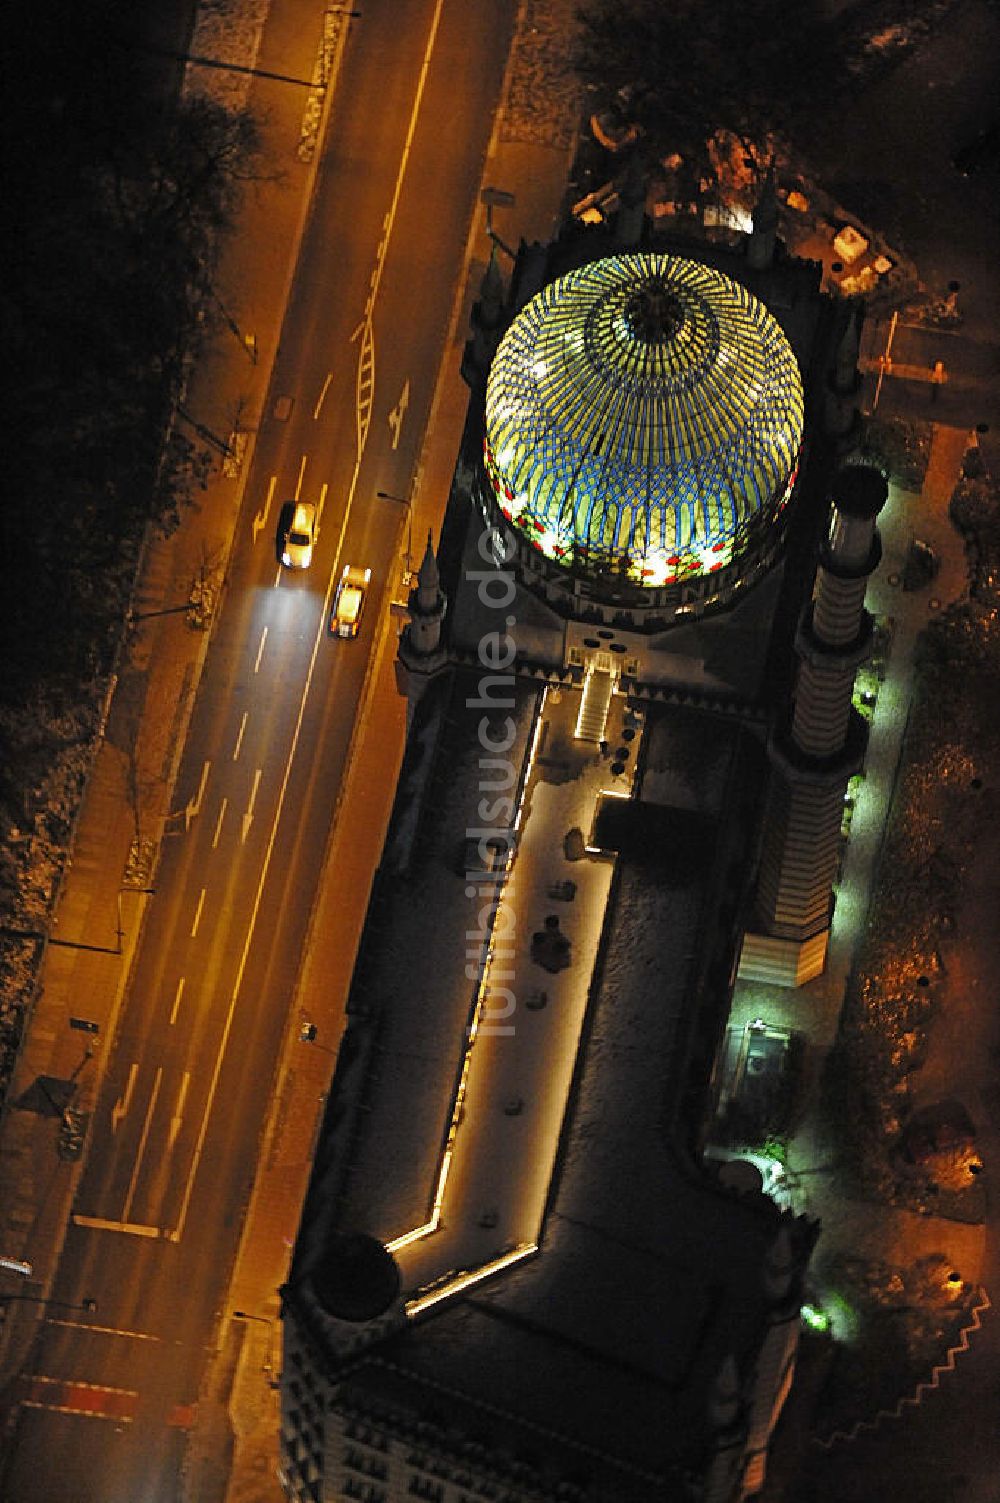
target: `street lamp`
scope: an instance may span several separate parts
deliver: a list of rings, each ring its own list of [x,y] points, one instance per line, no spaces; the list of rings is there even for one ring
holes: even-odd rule
[[[407,515],[407,529],[405,562],[407,573],[412,569],[412,498],[408,499],[380,490],[376,492],[378,498],[397,503],[405,507]]]
[[[210,294],[216,303],[226,325],[230,331],[240,344],[252,364],[256,365],[258,361],[258,351],[256,334],[244,334],[237,321],[230,313],[223,303],[217,292],[212,288]]]
[[[92,1297],[85,1297],[79,1301],[75,1302],[56,1300],[37,1295],[17,1293],[0,1295],[0,1305],[5,1307],[9,1304],[15,1302],[28,1302],[40,1304],[46,1308],[58,1308],[83,1311],[92,1314],[98,1311],[98,1301]]]
[[[266,1351],[262,1367],[262,1371],[267,1378],[271,1387],[278,1387],[277,1381],[273,1375],[273,1368],[271,1360],[274,1321],[272,1317],[264,1317],[239,1309],[232,1311],[233,1318],[248,1322],[253,1322],[265,1325],[268,1331]]]
[[[516,254],[500,237],[494,230],[492,214],[494,207],[514,206],[515,200],[514,193],[488,186],[481,189],[480,200],[486,207],[486,232],[492,243],[504,252],[512,261],[516,261]]]

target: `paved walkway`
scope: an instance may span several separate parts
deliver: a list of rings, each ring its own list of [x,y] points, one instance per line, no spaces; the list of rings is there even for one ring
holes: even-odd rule
[[[773,1026],[796,1030],[807,1042],[804,1098],[811,1103],[788,1145],[788,1180],[793,1208],[819,1218],[823,1229],[810,1269],[810,1282],[820,1302],[836,1282],[834,1268],[844,1255],[905,1267],[925,1256],[940,1255],[970,1285],[980,1285],[989,1264],[986,1228],[861,1200],[837,1178],[834,1148],[818,1107],[820,1082],[826,1058],[835,1038],[847,980],[865,924],[884,833],[884,822],[895,783],[913,684],[915,642],[932,614],[968,593],[963,540],[948,521],[947,508],[970,436],[965,430],[936,427],[927,471],[920,495],[891,488],[890,501],[878,520],[884,547],[882,564],[870,583],[866,604],[877,616],[894,619],[893,639],[884,682],[879,685],[863,782],[858,792],[836,908],[827,968],[822,977],[796,992],[739,983],[729,1022],[739,1029],[758,1014]],[[928,1059],[915,1078],[917,1092],[926,1073],[937,1091],[960,1090],[963,1073],[953,1028],[932,1031]],[[929,541],[940,560],[940,571],[931,585],[911,592],[903,591],[900,577],[913,536]],[[829,1301],[836,1336],[851,1337],[850,1317],[841,1301]]]

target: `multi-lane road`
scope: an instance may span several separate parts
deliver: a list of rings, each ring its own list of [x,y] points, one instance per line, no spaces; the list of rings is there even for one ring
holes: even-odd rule
[[[402,571],[410,520],[405,502],[380,499],[379,491],[406,498],[411,489],[463,263],[512,26],[512,6],[456,0],[404,0],[366,7],[344,54],[308,223],[237,526],[224,601],[205,665],[141,944],[122,1009],[49,1309],[22,1374],[18,1417],[0,1482],[4,1499],[163,1503],[180,1498],[184,1450],[208,1357],[215,1345],[282,1042],[295,1017],[294,999],[312,907],[365,682]],[[281,568],[274,537],[282,502],[295,496],[320,509],[320,531],[312,567],[299,574]],[[358,638],[335,641],[326,629],[333,592],[345,562],[372,568],[371,594]],[[349,967],[352,956],[330,956],[331,967]],[[299,7],[314,25],[319,7]]]

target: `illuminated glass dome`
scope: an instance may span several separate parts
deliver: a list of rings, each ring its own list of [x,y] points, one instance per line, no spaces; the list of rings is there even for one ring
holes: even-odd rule
[[[509,522],[544,555],[576,573],[623,578],[650,588],[711,573],[739,559],[781,509],[790,494],[803,431],[803,393],[797,362],[785,335],[767,309],[740,284],[706,265],[667,255],[629,254],[595,261],[558,278],[534,297],[516,317],[499,345],[486,388],[485,468],[496,502]]]

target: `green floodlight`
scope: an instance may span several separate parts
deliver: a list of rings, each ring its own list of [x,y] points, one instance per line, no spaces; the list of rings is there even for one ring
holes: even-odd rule
[[[823,1333],[829,1330],[830,1324],[830,1318],[826,1313],[811,1304],[806,1303],[801,1306],[800,1314],[803,1321],[811,1330]]]

